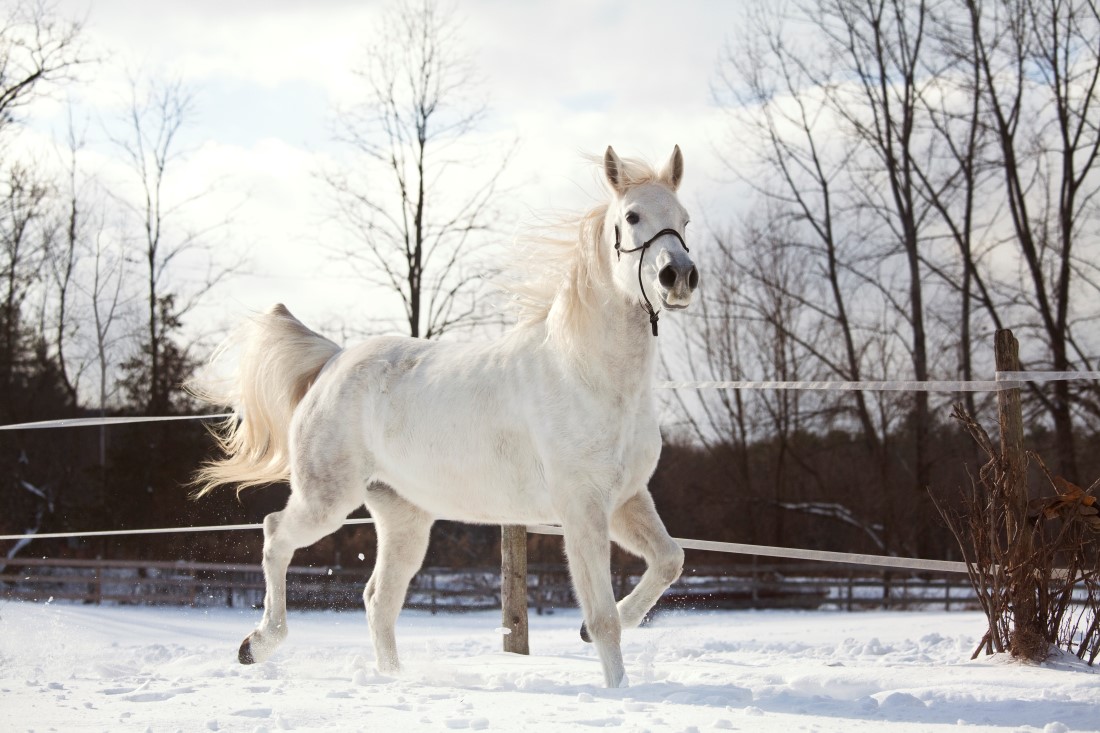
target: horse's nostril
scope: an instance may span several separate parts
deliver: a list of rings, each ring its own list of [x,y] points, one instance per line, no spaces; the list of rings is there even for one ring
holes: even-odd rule
[[[677,278],[677,274],[672,266],[667,266],[662,268],[658,275],[660,283],[666,288],[672,288],[675,284]]]
[[[693,266],[689,275],[688,279],[688,283],[691,290],[693,290],[697,288],[699,281],[699,275],[697,269]]]

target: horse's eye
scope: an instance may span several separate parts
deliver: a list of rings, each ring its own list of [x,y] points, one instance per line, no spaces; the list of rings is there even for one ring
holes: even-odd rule
[[[632,225],[637,224],[641,217],[635,212],[631,211],[626,214],[625,219],[627,223]]]

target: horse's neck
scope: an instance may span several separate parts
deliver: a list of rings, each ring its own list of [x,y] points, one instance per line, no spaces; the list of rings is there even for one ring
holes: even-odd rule
[[[568,347],[572,361],[584,380],[593,386],[613,391],[648,394],[652,387],[656,356],[656,340],[651,334],[648,315],[638,303],[614,297],[592,309],[584,318],[571,319],[573,328],[569,335],[570,343]]]
[[[600,310],[597,320],[601,322],[597,335],[595,348],[598,358],[610,373],[622,379],[635,382],[647,391],[651,388],[656,358],[656,340],[651,334],[648,314],[641,308],[640,304],[617,301],[613,304],[608,304]]]

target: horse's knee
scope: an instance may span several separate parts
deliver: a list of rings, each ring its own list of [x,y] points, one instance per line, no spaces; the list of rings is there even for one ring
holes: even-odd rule
[[[658,557],[654,565],[654,571],[665,585],[670,585],[676,581],[682,573],[685,555],[683,549],[678,545],[672,545],[667,552]]]
[[[268,566],[277,565],[284,563],[289,563],[290,557],[293,553],[293,549],[288,549],[286,544],[269,538],[264,544],[262,553],[263,563]]]
[[[372,577],[365,585],[363,593],[363,600],[366,610],[370,611],[373,604],[376,593],[376,587],[374,578]]]

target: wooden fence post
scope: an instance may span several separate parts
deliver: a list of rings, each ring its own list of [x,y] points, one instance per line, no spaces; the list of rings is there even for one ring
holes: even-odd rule
[[[501,591],[502,625],[508,632],[503,637],[503,651],[526,655],[529,654],[527,593],[527,532],[525,526],[502,526],[501,547],[502,562],[501,569]]]
[[[1006,516],[1009,536],[1019,538],[1018,548],[1022,553],[1024,549],[1019,543],[1027,544],[1027,554],[1030,554],[1031,536],[1021,528],[1026,525],[1027,507],[1027,495],[1023,438],[1022,414],[1019,388],[998,390],[997,395],[1001,454],[1007,476],[1006,489],[1008,504]],[[997,371],[1019,371],[1018,343],[1009,329],[1001,329],[995,333],[995,358]]]
[[[1002,468],[1005,472],[1005,509],[1007,535],[1010,546],[1008,550],[1010,581],[1014,626],[1012,634],[1013,641],[1022,631],[1025,635],[1038,634],[1033,580],[1029,577],[1031,556],[1033,551],[1032,535],[1027,520],[1028,495],[1020,393],[1019,387],[997,391],[997,397]],[[995,361],[997,371],[1020,371],[1017,341],[1009,329],[1001,329],[995,332]]]

